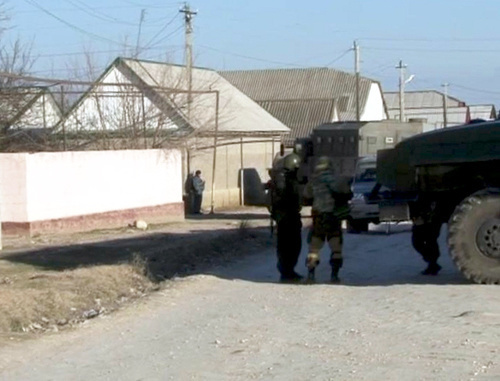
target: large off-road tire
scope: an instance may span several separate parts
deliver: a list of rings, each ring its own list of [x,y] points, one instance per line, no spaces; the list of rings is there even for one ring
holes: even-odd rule
[[[500,284],[500,195],[486,191],[480,191],[466,198],[457,206],[449,221],[448,243],[452,259],[465,277],[477,283],[490,284]]]

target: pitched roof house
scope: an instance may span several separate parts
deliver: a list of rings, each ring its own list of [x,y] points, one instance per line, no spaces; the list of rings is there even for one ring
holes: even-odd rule
[[[184,178],[192,171],[198,169],[207,177],[203,206],[235,206],[251,198],[250,192],[254,191],[254,199],[259,199],[263,181],[267,175],[267,168],[271,166],[274,155],[279,149],[279,143],[290,130],[279,120],[273,116],[215,71],[202,68],[192,68],[191,90],[188,95],[188,72],[184,66],[135,59],[117,58],[88,91],[75,104],[57,130],[68,135],[74,135],[76,141],[86,134],[97,138],[106,135],[115,140],[122,140],[125,133],[130,142],[137,142],[137,148],[170,146],[171,139],[179,134],[187,134],[182,146],[186,149]],[[246,172],[251,173],[255,181],[247,184]],[[244,188],[241,184],[240,173],[245,172]],[[219,148],[214,148],[214,137]]]
[[[10,88],[0,88],[0,127],[5,131],[17,129],[28,130],[47,128],[52,128],[58,123],[61,117],[61,111],[51,92],[45,87],[14,87]]]
[[[291,129],[291,132],[286,141],[287,145],[292,145],[296,138],[309,136],[314,128],[323,123],[330,122],[356,120],[356,77],[352,74],[329,68],[312,68],[310,69],[279,69],[228,71],[221,71],[221,75]],[[364,121],[388,119],[385,107],[380,83],[365,77],[361,77],[359,83],[359,101],[360,119]]]
[[[184,66],[134,59],[118,58],[101,76],[96,83],[75,105],[64,122],[67,131],[85,131],[107,130],[117,131],[138,125],[141,129],[190,130],[207,132],[215,130],[216,108],[218,106],[218,132],[219,136],[266,135],[279,137],[289,132],[288,128],[213,70],[201,68],[192,68],[192,94],[189,100],[187,93],[187,72]],[[217,106],[217,92],[219,97]]]
[[[472,120],[476,119],[480,119],[489,120],[496,119],[497,115],[497,113],[494,105],[490,104],[486,104],[482,105],[469,105],[471,121]]]
[[[440,128],[444,127],[444,94],[434,90],[426,91],[406,91],[404,97],[405,113],[406,120],[414,119],[425,120],[430,129]],[[471,116],[469,108],[466,103],[452,96],[447,96],[447,126],[459,125],[467,123],[471,120]],[[399,92],[385,92],[384,95],[390,119],[399,119],[400,115],[400,108],[399,103],[400,99]]]

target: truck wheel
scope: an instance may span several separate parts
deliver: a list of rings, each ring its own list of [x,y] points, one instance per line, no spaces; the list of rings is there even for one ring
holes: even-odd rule
[[[357,234],[363,232],[367,232],[369,229],[369,221],[367,220],[348,220],[347,223],[347,231],[350,233]]]
[[[448,243],[451,257],[461,272],[469,279],[477,283],[490,284],[500,284],[500,195],[481,191],[463,200],[455,210],[449,221]]]

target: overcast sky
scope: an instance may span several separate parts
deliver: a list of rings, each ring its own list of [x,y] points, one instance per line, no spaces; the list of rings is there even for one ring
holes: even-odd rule
[[[347,1],[319,0],[313,2],[294,0],[199,0],[189,3],[198,13],[194,18],[194,45],[195,65],[221,70],[290,67],[330,67],[347,71],[354,70],[353,40],[358,40],[361,52],[361,74],[380,81],[385,91],[397,91],[399,74],[395,67],[401,59],[407,66],[408,75],[415,74],[414,80],[407,85],[407,90],[435,89],[441,91],[443,82],[450,83],[449,93],[470,104],[489,103],[500,105],[499,75],[500,71],[500,29],[498,0],[351,0]],[[11,17],[7,39],[19,37],[24,41],[33,43],[33,52],[38,58],[34,71],[40,76],[67,78],[76,62],[84,62],[83,51],[91,52],[98,69],[102,71],[116,56],[123,55],[124,50],[133,51],[139,46],[139,58],[182,63],[184,38],[183,19],[179,9],[183,3],[166,0],[7,0],[6,4]],[[145,15],[140,29],[139,22],[143,8]]]

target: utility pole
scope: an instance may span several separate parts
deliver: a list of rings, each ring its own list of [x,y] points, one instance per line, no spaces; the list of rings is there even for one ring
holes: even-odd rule
[[[403,122],[405,121],[405,112],[404,95],[405,89],[404,89],[406,81],[405,78],[407,65],[404,65],[402,60],[399,60],[399,65],[395,67],[400,70],[399,87],[399,97],[400,117],[400,121]]]
[[[441,85],[444,87],[443,102],[443,127],[446,128],[448,123],[447,119],[448,97],[448,88],[449,84],[447,83],[445,83]]]
[[[356,92],[355,96],[356,106],[356,121],[360,122],[360,93],[359,95],[360,89],[360,65],[359,46],[356,40],[355,39],[353,47],[355,54],[355,70]]]
[[[142,25],[144,21],[145,15],[146,10],[144,9],[141,10],[139,25],[137,38],[136,47],[136,51],[135,56],[136,58],[139,56],[140,50],[140,40],[142,28]]]
[[[192,22],[193,16],[197,14],[197,12],[191,10],[189,4],[185,3],[183,8],[179,9],[181,13],[184,13],[185,27],[185,54],[186,64],[187,78],[188,96],[187,103],[188,121],[190,117],[191,106],[192,100],[192,67],[193,63],[192,50],[192,39],[193,29]]]

